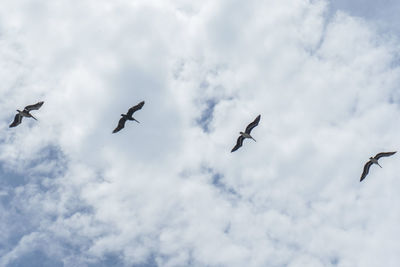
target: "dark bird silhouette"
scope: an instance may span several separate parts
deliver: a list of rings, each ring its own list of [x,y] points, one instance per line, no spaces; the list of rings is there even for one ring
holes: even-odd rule
[[[131,116],[133,115],[133,113],[139,110],[144,106],[145,102],[143,101],[132,107],[128,110],[127,114],[121,114],[122,117],[121,118],[118,123],[118,126],[114,129],[112,133],[114,133],[118,132],[122,129],[123,129],[127,120],[135,121],[139,123],[141,123]]]
[[[42,106],[44,102],[42,101],[39,102],[35,104],[26,106],[23,111],[17,110],[18,113],[15,115],[14,120],[9,126],[10,127],[15,127],[21,123],[23,117],[33,118],[33,119],[37,120],[34,116],[30,114],[30,111],[34,110],[38,110]]]
[[[397,151],[393,152],[383,152],[379,153],[374,157],[370,157],[370,159],[364,166],[363,172],[360,179],[360,182],[364,180],[367,175],[368,175],[370,167],[374,164],[376,164],[380,167],[383,168],[379,165],[378,160],[382,157],[387,157],[395,154]]]
[[[245,132],[240,132],[240,136],[238,137],[237,142],[235,146],[231,151],[232,152],[236,151],[238,149],[242,146],[244,139],[249,138],[255,141],[256,141],[250,134],[253,128],[255,128],[258,124],[260,120],[261,115],[258,115],[254,121],[249,124],[246,128]]]

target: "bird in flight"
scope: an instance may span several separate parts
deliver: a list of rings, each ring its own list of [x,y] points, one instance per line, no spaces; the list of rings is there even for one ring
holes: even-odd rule
[[[127,114],[121,114],[122,117],[121,118],[118,123],[118,126],[114,129],[112,133],[115,133],[119,131],[124,128],[125,124],[126,121],[128,120],[135,121],[139,123],[136,119],[132,117],[133,113],[139,110],[144,106],[145,102],[143,101],[132,107],[128,110]]]
[[[255,141],[256,141],[250,134],[253,128],[255,128],[258,124],[260,120],[261,115],[258,115],[254,121],[249,124],[246,128],[245,132],[240,132],[240,136],[238,137],[237,142],[235,146],[231,151],[232,152],[236,151],[238,149],[242,146],[244,139],[249,138],[254,140]]]
[[[379,153],[373,157],[370,157],[370,159],[364,166],[363,172],[360,179],[360,183],[366,177],[369,172],[370,167],[374,164],[376,164],[380,167],[382,168],[378,162],[378,160],[382,157],[386,157],[394,155],[397,151],[393,152],[383,152]]]
[[[18,126],[22,121],[22,118],[25,117],[32,118],[36,120],[37,120],[34,116],[30,114],[30,111],[34,110],[38,110],[43,104],[45,102],[41,101],[35,104],[26,106],[23,111],[17,110],[18,113],[15,115],[14,120],[9,126],[10,128]]]

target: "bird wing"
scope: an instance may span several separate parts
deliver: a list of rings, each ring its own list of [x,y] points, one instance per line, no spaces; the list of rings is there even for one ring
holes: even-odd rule
[[[26,111],[37,110],[43,105],[44,101],[41,101],[35,104],[26,106],[24,109]]]
[[[112,133],[115,133],[119,131],[124,128],[126,120],[123,116],[119,121],[118,124],[118,126],[114,129]]]
[[[9,126],[10,127],[15,127],[21,123],[22,119],[22,115],[20,115],[19,113],[15,115],[14,120]]]
[[[371,166],[373,163],[372,161],[368,161],[364,166],[363,172],[360,179],[360,182],[366,177],[369,172],[369,170]]]
[[[392,155],[396,153],[397,151],[393,152],[382,152],[377,154],[377,155],[373,158],[378,159],[382,157],[387,157]]]
[[[260,120],[261,115],[258,115],[254,121],[249,124],[246,128],[245,133],[250,134],[251,130],[257,126]]]
[[[232,152],[236,151],[238,149],[242,146],[243,142],[244,139],[246,139],[242,136],[239,136],[237,140],[237,142],[235,146],[231,151]]]
[[[133,113],[139,110],[144,106],[145,102],[143,101],[134,106],[129,109],[127,113],[127,116],[130,117],[134,114]]]

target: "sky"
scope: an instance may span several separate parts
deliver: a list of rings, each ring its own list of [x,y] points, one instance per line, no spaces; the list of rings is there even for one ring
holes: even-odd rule
[[[397,18],[400,6],[396,1],[296,0],[217,0],[190,1],[180,0],[106,0],[56,1],[3,0],[0,9],[0,187],[0,266],[13,267],[184,266],[359,267],[399,267],[400,176],[399,155],[381,159],[382,169],[374,165],[364,182],[359,182],[362,169],[368,158],[382,151],[397,151],[400,146],[400,70],[399,66],[400,26]],[[43,108],[32,112],[39,120],[25,119],[18,127],[8,128],[18,108],[44,100]],[[239,134],[259,113],[262,121],[251,133],[257,142],[247,139],[238,151],[230,153]],[[143,100],[146,105],[134,115],[140,123],[128,122],[122,131],[112,134],[122,113]]]

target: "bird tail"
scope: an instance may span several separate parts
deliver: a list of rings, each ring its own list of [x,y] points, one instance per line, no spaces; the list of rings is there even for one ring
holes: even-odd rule
[[[31,117],[37,121],[37,120],[32,114]]]

